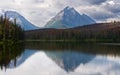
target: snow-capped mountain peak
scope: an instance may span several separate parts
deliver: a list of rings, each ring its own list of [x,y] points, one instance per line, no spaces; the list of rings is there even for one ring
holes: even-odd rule
[[[68,7],[66,7],[62,10],[65,12],[69,12],[67,11],[74,13],[76,13],[76,10],[72,7],[66,6]]]
[[[55,16],[56,17],[52,19],[57,20],[64,18],[62,17],[65,15],[69,15],[68,16],[70,15],[74,15],[76,12],[74,8],[68,6],[66,7]],[[68,13],[68,12],[69,12],[70,13]],[[66,14],[66,13],[67,13],[67,14]]]
[[[70,28],[78,26],[86,25],[95,23],[95,21],[90,17],[85,14],[81,14],[83,15],[79,14],[73,7],[66,6],[68,7],[66,7],[61,11],[53,18],[44,26],[47,28],[60,28],[58,29],[65,28]]]
[[[37,27],[31,23],[25,18],[20,14],[15,11],[10,11],[0,10],[0,15],[3,15],[3,17],[6,13],[6,15],[10,20],[11,21],[13,22],[15,18],[16,19],[16,23],[20,26],[25,30],[29,30],[38,29],[38,27]]]

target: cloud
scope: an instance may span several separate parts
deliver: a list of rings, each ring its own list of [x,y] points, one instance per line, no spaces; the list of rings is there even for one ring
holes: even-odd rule
[[[103,3],[107,1],[108,0],[83,0],[87,3],[88,1],[89,4],[98,5]]]
[[[120,4],[115,3],[117,4],[115,4],[111,2],[111,3],[104,5],[103,8],[105,8],[107,10],[112,12],[113,13],[119,13],[120,11]]]
[[[84,13],[90,16],[91,17],[92,17],[97,21],[105,21],[109,18],[115,17],[116,15],[112,12],[111,12],[106,9],[102,9],[104,8],[94,6],[90,7],[89,6],[87,7],[81,8],[79,7],[77,8],[80,12],[81,10],[83,14]],[[80,10],[78,9],[80,8]]]
[[[113,19],[118,19],[116,20],[120,19],[120,1],[118,0],[73,0],[75,1],[71,0],[0,0],[0,7],[1,9],[10,10],[15,10],[19,13],[21,14],[27,19],[34,24],[38,26],[43,27],[46,23],[47,22],[53,17],[60,11],[66,7],[66,6],[70,6],[75,8],[78,12],[87,14],[88,15],[93,18],[98,22],[101,21],[105,21]]]

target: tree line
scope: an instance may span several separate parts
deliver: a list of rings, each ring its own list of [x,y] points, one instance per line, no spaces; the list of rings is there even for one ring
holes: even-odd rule
[[[112,22],[108,23],[101,23],[90,25],[79,27],[68,29],[42,29],[36,30],[26,31],[25,33],[27,41],[28,40],[32,40],[45,41],[52,41],[50,40],[54,41],[58,40],[59,41],[73,41],[88,42],[120,42],[120,22]]]
[[[24,38],[24,31],[20,26],[16,24],[16,19],[14,19],[14,22],[11,22],[7,16],[7,14],[0,16],[0,41],[13,40],[11,41],[23,40]]]

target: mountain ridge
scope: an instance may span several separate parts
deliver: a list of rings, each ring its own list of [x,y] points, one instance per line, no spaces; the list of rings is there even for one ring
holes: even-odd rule
[[[24,17],[22,15],[15,11],[7,11],[1,10],[0,14],[4,16],[6,13],[6,15],[10,20],[11,21],[13,22],[15,18],[16,19],[16,23],[20,26],[25,30],[31,30],[38,29],[40,28],[36,26],[31,23]]]
[[[54,17],[48,22],[46,23],[45,28],[56,28],[60,29],[69,28],[80,26],[91,24],[97,23],[93,20],[93,19],[85,14],[81,14],[83,15],[79,14],[79,12],[78,12],[72,7],[66,6],[68,7],[66,7],[62,10]]]

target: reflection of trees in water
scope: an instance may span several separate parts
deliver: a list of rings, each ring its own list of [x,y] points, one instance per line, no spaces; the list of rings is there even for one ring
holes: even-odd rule
[[[69,43],[63,42],[58,42],[60,43],[56,42],[30,42],[26,43],[26,48],[28,49],[41,50],[45,50],[46,55],[49,57],[57,64],[66,71],[69,72],[69,71],[73,71],[81,64],[85,64],[91,61],[97,54],[104,55],[109,55],[116,56],[120,55],[120,46],[110,45],[94,44],[88,43],[90,44],[86,43],[84,43],[80,44],[82,43],[72,42],[73,43],[67,42]]]
[[[18,43],[11,44],[9,43],[3,43],[5,44],[1,44],[0,47],[0,65],[1,69],[5,68],[5,69],[9,67],[11,61],[13,61],[14,65],[15,66],[16,66],[17,58],[17,57],[21,55],[24,50],[24,44]]]
[[[49,50],[56,51],[54,50],[60,51],[58,50],[62,51],[61,50],[65,51],[63,50],[79,51],[85,53],[96,54],[109,55],[116,56],[120,55],[120,46],[114,45],[105,45],[99,44],[83,43],[71,42],[73,43],[67,42],[69,43],[61,42],[29,42],[27,43],[26,44],[26,48],[31,49],[46,50],[51,51]]]

